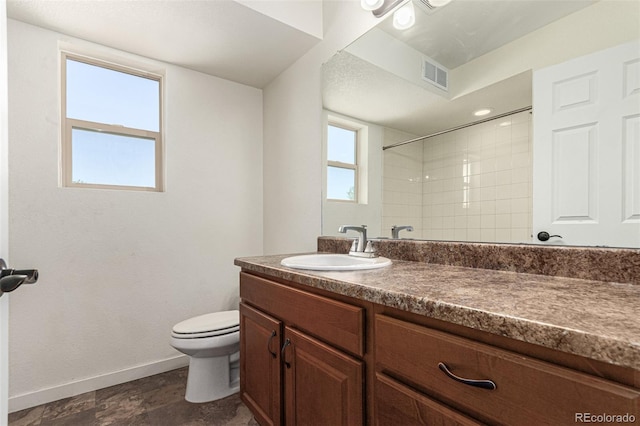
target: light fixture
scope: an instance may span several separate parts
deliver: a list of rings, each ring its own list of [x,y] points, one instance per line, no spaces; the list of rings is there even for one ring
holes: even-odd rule
[[[394,12],[393,19],[393,27],[399,30],[404,30],[409,28],[413,26],[415,22],[415,12],[413,4],[411,0],[396,11]]]
[[[483,109],[476,110],[473,114],[476,116],[484,116],[490,114],[492,111],[492,109],[488,108],[481,108]]]
[[[371,11],[375,10],[379,8],[384,4],[384,0],[361,0],[361,6],[364,10]]]

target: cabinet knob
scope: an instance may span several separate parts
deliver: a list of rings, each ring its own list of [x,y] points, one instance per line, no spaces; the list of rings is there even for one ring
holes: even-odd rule
[[[493,381],[489,380],[480,380],[468,379],[460,377],[452,373],[447,367],[444,363],[440,362],[438,365],[439,369],[445,373],[448,377],[454,380],[467,385],[489,390],[496,390],[496,385]]]

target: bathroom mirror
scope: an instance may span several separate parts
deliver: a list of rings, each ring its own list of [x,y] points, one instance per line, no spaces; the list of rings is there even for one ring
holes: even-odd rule
[[[440,8],[431,8],[427,0],[414,0],[415,26],[401,31],[393,27],[391,14],[323,65],[323,103],[325,118],[323,152],[323,194],[327,194],[327,183],[341,167],[353,167],[339,162],[327,162],[335,150],[328,128],[335,127],[357,133],[357,141],[348,147],[357,151],[357,178],[350,172],[343,199],[323,198],[323,235],[336,235],[340,224],[367,224],[370,237],[390,238],[392,225],[411,225],[414,232],[400,231],[400,238],[436,240],[626,247],[640,247],[640,147],[637,119],[626,121],[630,132],[621,136],[629,148],[623,184],[630,195],[625,201],[630,214],[625,218],[631,238],[619,240],[593,230],[593,218],[574,215],[568,230],[539,224],[534,216],[540,217],[540,176],[562,174],[562,169],[546,170],[534,165],[534,157],[544,152],[534,131],[543,113],[534,108],[533,80],[539,75],[553,77],[559,65],[640,39],[640,8],[637,2],[600,0],[538,1],[454,0]],[[630,79],[638,79],[640,65],[625,68]],[[479,109],[489,109],[489,115],[473,116]],[[573,155],[570,141],[562,155]],[[430,136],[412,143],[403,143],[423,136]],[[582,173],[575,168],[564,173]],[[571,193],[564,202],[570,205]],[[587,191],[576,187],[575,193]]]

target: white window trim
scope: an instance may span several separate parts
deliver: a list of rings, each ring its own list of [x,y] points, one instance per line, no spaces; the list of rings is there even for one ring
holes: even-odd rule
[[[164,155],[163,138],[164,79],[162,75],[129,67],[111,62],[63,50],[61,54],[61,143],[60,150],[61,186],[76,188],[91,188],[159,192],[164,191],[163,159]],[[157,81],[159,85],[159,131],[156,132],[110,124],[66,118],[67,103],[66,72],[67,59],[84,63]],[[77,183],[72,181],[73,166],[72,161],[72,132],[74,128],[118,135],[151,139],[155,140],[155,187],[86,183]]]
[[[354,170],[355,174],[354,181],[354,200],[336,199],[327,197],[327,201],[333,202],[352,203],[359,203],[360,197],[360,172],[359,168],[361,151],[360,147],[361,143],[361,132],[362,128],[354,125],[347,124],[342,120],[336,120],[330,116],[327,125],[328,126],[336,127],[355,132],[354,148],[355,152],[354,154],[355,164],[333,161],[327,159],[327,167],[334,167]],[[327,147],[328,145],[328,139],[327,141]]]

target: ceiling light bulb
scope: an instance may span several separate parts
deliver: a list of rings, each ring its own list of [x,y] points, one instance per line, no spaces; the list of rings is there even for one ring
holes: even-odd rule
[[[441,7],[449,3],[452,0],[428,0],[429,4],[430,4],[434,7]]]
[[[400,30],[404,30],[409,28],[413,26],[415,22],[415,12],[413,4],[410,0],[409,2],[396,11],[393,16],[393,24],[396,29]]]
[[[484,116],[489,114],[493,111],[489,108],[484,108],[478,110],[473,113],[476,116]]]
[[[375,10],[379,8],[384,4],[384,0],[361,0],[361,6],[364,10],[371,11]]]

